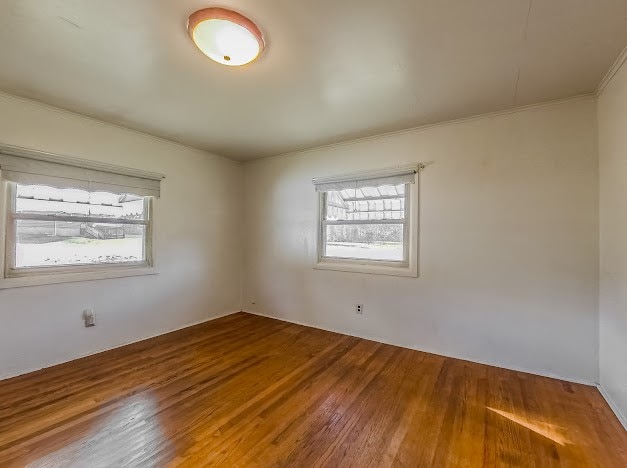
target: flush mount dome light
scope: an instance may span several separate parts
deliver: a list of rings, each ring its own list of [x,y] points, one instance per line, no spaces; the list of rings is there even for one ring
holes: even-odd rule
[[[198,48],[211,59],[222,64],[232,66],[240,66],[251,62],[257,58],[263,50],[265,45],[261,31],[251,20],[236,12],[221,8],[213,7],[200,10],[190,15],[188,23],[188,31],[191,38]]]

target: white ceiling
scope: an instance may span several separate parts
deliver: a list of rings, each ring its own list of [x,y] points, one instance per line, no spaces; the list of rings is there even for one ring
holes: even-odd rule
[[[242,68],[224,67],[206,59],[186,36],[186,17],[195,10],[216,4],[209,0],[0,0],[0,90],[18,95],[241,160],[250,159],[411,127],[592,92],[627,42],[627,0],[235,0],[217,5],[236,9],[256,21],[265,34],[268,46],[260,60]]]

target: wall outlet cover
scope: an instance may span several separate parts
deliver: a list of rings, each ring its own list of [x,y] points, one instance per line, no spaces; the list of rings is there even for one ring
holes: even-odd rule
[[[85,327],[91,327],[95,326],[95,312],[91,309],[85,309],[83,313],[83,317],[85,325]]]

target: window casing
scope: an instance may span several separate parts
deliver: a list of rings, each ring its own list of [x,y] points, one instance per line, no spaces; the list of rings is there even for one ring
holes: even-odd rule
[[[391,170],[325,179],[314,179],[319,198],[317,257],[316,268],[402,276],[418,276],[418,203],[417,168]]]
[[[157,274],[153,251],[153,232],[155,201],[161,193],[162,174],[0,144],[0,289],[133,276]]]

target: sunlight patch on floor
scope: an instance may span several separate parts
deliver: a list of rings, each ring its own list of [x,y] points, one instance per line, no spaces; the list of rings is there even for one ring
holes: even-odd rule
[[[563,446],[572,443],[562,434],[563,430],[561,426],[543,422],[537,422],[529,421],[526,417],[489,407],[486,408],[491,411],[516,423],[530,430]]]

